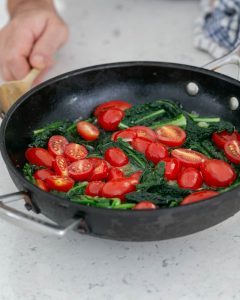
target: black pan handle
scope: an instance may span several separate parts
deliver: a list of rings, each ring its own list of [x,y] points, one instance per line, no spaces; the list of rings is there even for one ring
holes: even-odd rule
[[[84,220],[80,218],[72,220],[69,220],[68,224],[64,227],[58,225],[47,221],[42,220],[31,215],[11,207],[7,204],[14,202],[25,199],[29,200],[28,194],[24,192],[18,192],[0,196],[0,217],[13,224],[18,225],[25,228],[33,230],[35,232],[37,231],[47,235],[53,235],[58,237],[62,237],[66,235],[70,231],[79,227],[79,226]]]

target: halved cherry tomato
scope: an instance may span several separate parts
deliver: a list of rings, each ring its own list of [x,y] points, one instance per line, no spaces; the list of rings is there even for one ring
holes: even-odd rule
[[[179,173],[177,180],[179,187],[189,189],[195,190],[200,188],[202,186],[203,180],[201,172],[197,169],[192,167],[188,167],[184,169]]]
[[[114,131],[118,129],[118,126],[124,116],[124,112],[121,110],[117,108],[111,108],[100,114],[99,114],[98,118],[98,122],[99,124],[104,130],[109,131]]]
[[[102,196],[102,191],[103,187],[105,184],[104,182],[98,181],[91,181],[91,183],[90,181],[86,187],[85,192],[86,195],[93,196]]]
[[[159,163],[162,160],[167,157],[168,157],[168,151],[166,147],[162,144],[158,142],[154,142],[150,144],[149,144],[147,148],[146,147],[145,155],[147,159],[151,161],[155,164]]]
[[[109,170],[108,163],[104,160],[100,158],[88,158],[92,163],[94,168],[88,180],[91,181],[98,181],[106,179],[108,176]]]
[[[108,181],[103,187],[102,191],[102,195],[103,197],[112,198],[119,198],[122,200],[124,200],[126,194],[136,190],[136,187],[130,181],[130,180],[124,178],[120,179],[122,178],[118,179],[117,179],[110,181]]]
[[[157,208],[155,204],[149,201],[141,201],[132,208],[134,210],[153,210]]]
[[[55,175],[53,171],[49,169],[39,169],[41,170],[37,170],[34,174],[35,175],[33,175],[35,179],[39,179],[44,181],[47,178],[51,176]]]
[[[140,179],[143,172],[142,171],[138,171],[134,173],[129,176],[128,178],[133,185],[135,185],[139,184]]]
[[[124,111],[132,107],[132,104],[129,103],[125,101],[121,100],[112,100],[101,104],[95,109],[94,114],[97,117],[103,112],[111,108],[117,108],[123,111]]]
[[[133,139],[137,137],[137,135],[136,131],[129,129],[125,129],[127,130],[122,130],[117,132],[112,135],[112,140],[117,141],[117,139],[121,138],[122,139],[127,142],[131,142]]]
[[[67,161],[65,157],[61,155],[57,155],[54,162],[53,163],[53,167],[57,175],[64,177],[68,177],[68,166]]]
[[[206,161],[201,165],[201,169],[204,181],[208,186],[215,187],[225,187],[229,186],[233,183],[236,178],[236,174],[234,170],[231,166],[231,165],[227,163],[224,161],[216,159],[210,159]]]
[[[51,154],[55,156],[58,155],[62,155],[64,153],[65,147],[69,142],[68,141],[64,136],[59,135],[55,135],[51,137],[50,138],[48,142],[48,150]]]
[[[177,179],[179,172],[181,168],[181,165],[180,161],[175,158],[172,158],[168,157],[162,160],[165,162],[165,172],[164,174],[167,180],[173,180]]]
[[[130,127],[129,129],[136,132],[137,136],[137,137],[146,139],[147,140],[154,142],[157,140],[157,136],[155,132],[150,128],[145,126],[132,126],[134,127]]]
[[[48,192],[49,191],[49,187],[48,186],[44,181],[40,179],[36,179],[36,185],[41,189],[44,191]]]
[[[68,177],[54,176],[52,176],[46,179],[47,186],[48,185],[50,189],[51,190],[55,190],[63,192],[67,192],[68,191],[72,188],[74,184],[74,180]]]
[[[188,167],[196,167],[194,168],[200,167],[200,166],[207,158],[206,156],[199,152],[189,149],[181,148],[176,149],[172,150],[171,155],[180,161],[181,164]]]
[[[180,146],[184,143],[186,139],[186,135],[185,131],[181,128],[173,125],[167,125],[157,128],[155,131],[157,135],[158,140],[164,144],[165,144],[171,147],[175,147]]]
[[[202,190],[193,193],[185,197],[181,203],[180,204],[180,205],[184,205],[192,203],[197,202],[214,197],[215,196],[219,195],[219,193],[215,191],[209,190]]]
[[[143,138],[136,137],[138,138],[133,139],[132,143],[131,141],[131,146],[137,151],[142,153],[145,154],[147,148],[151,143],[152,142],[147,139]]]
[[[39,166],[43,166],[51,169],[54,159],[53,155],[49,153],[46,149],[35,147],[37,148],[28,148],[25,153],[26,159],[32,164]]]
[[[217,146],[221,149],[223,149],[226,142],[234,140],[236,141],[240,141],[240,134],[236,131],[232,132],[234,133],[230,133],[226,130],[221,132],[216,132],[212,134],[212,139],[216,146]]]
[[[82,159],[86,158],[88,154],[88,151],[85,146],[79,144],[73,143],[68,143],[70,144],[66,145],[64,153],[67,159],[72,162]]]
[[[111,167],[109,170],[109,172],[107,180],[109,181],[117,179],[122,178],[124,177],[124,173],[118,168],[115,167]]]
[[[86,121],[81,121],[77,123],[77,130],[80,136],[84,139],[88,141],[92,141],[97,139],[99,137],[100,133],[99,129],[94,125]]]
[[[112,147],[105,151],[104,157],[107,162],[109,162],[112,166],[119,167],[123,166],[127,164],[128,164],[129,160],[127,156],[120,148]]]
[[[69,167],[68,165],[69,176],[75,180],[77,181],[81,181],[88,180],[88,179],[92,172],[94,168],[93,163],[88,159],[83,159],[73,162]]]
[[[225,143],[224,147],[224,151],[227,158],[232,162],[236,164],[240,164],[240,141],[233,140]]]

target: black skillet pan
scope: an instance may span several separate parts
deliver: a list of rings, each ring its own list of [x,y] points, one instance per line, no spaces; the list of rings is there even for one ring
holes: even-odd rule
[[[27,181],[21,173],[20,168],[25,163],[24,152],[29,142],[32,130],[54,121],[64,119],[76,120],[80,116],[87,117],[93,109],[100,103],[110,99],[124,99],[133,103],[141,103],[161,98],[170,99],[180,102],[187,111],[194,111],[207,116],[219,116],[240,126],[238,102],[240,98],[240,83],[232,78],[211,71],[196,67],[177,64],[156,62],[127,62],[95,66],[70,72],[59,76],[41,84],[23,96],[9,111],[2,122],[0,142],[1,152],[13,181],[21,192],[0,197],[0,207],[1,217],[31,228],[40,228],[59,235],[64,235],[68,230],[73,228],[95,236],[119,240],[144,241],[167,239],[191,234],[219,223],[235,214],[240,208],[240,189],[236,189],[211,199],[185,206],[151,211],[120,211],[78,205],[44,192]],[[57,224],[41,221],[33,215],[26,214],[10,207],[7,203],[24,197],[27,208],[44,215]],[[212,68],[227,62],[230,57],[230,55],[213,64]],[[231,55],[232,60],[236,57]]]

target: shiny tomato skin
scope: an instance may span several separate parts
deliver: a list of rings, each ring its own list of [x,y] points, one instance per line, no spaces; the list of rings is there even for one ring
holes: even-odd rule
[[[104,156],[105,160],[113,166],[116,167],[121,167],[127,164],[128,164],[129,160],[126,154],[119,148],[115,147],[108,148],[105,152]]]
[[[56,174],[63,177],[68,177],[68,166],[66,158],[62,155],[58,155],[55,157],[55,161],[53,163],[53,167],[55,171]]]
[[[64,154],[68,161],[69,160],[71,162],[78,161],[78,160],[86,158],[88,154],[88,151],[85,146],[79,144],[73,143],[69,143],[65,148]]]
[[[85,192],[86,195],[93,196],[97,196],[101,197],[102,195],[102,191],[103,187],[105,184],[104,182],[100,181],[91,181],[91,183],[90,181],[86,187]]]
[[[190,189],[195,190],[199,189],[202,185],[203,184],[203,180],[201,172],[197,169],[192,167],[188,167],[184,169],[179,173],[177,180],[179,187],[186,189]]]
[[[97,117],[103,112],[111,108],[117,108],[123,111],[124,111],[132,107],[132,104],[129,103],[125,101],[121,100],[112,100],[101,104],[95,109],[94,113],[95,117]]]
[[[174,158],[178,159],[183,166],[189,167],[193,167],[197,168],[201,166],[202,162],[204,162],[207,158],[206,156],[199,152],[189,149],[182,148],[178,148],[173,150],[172,150],[171,154]]]
[[[231,166],[231,165],[227,163],[224,161],[216,159],[210,159],[206,161],[201,165],[201,169],[204,181],[208,186],[213,187],[227,187],[231,185],[234,181],[236,178],[236,174],[234,170]]]
[[[155,164],[159,163],[159,162],[167,157],[168,157],[168,151],[166,147],[162,144],[157,142],[152,142],[154,143],[149,144],[147,148],[146,147],[145,155],[148,160],[153,162]]]
[[[221,149],[223,149],[226,142],[235,140],[236,141],[240,141],[240,134],[236,131],[232,132],[234,133],[230,133],[226,130],[221,132],[216,132],[212,134],[212,139],[216,146],[220,148]]]
[[[52,176],[46,179],[47,186],[48,185],[50,189],[51,190],[56,190],[62,192],[68,192],[74,185],[74,181],[72,178],[66,177],[56,176]]]
[[[47,184],[42,180],[40,179],[36,179],[36,184],[40,189],[44,191],[49,192],[49,188]]]
[[[118,126],[124,116],[124,112],[121,110],[117,108],[111,108],[113,109],[109,109],[102,113],[98,116],[98,122],[101,127],[106,131],[114,131],[118,129]]]
[[[105,160],[98,158],[88,158],[88,160],[92,162],[94,168],[90,176],[89,177],[89,181],[97,181],[104,180],[108,177],[109,169],[108,164]]]
[[[225,143],[224,148],[225,155],[229,160],[235,164],[240,164],[240,142],[235,140],[233,140]]]
[[[147,148],[151,143],[152,142],[147,139],[143,138],[136,137],[138,138],[133,139],[133,142],[132,140],[131,145],[133,148],[134,149],[139,152],[145,154]]]
[[[35,179],[39,179],[44,181],[47,178],[56,174],[51,170],[49,169],[39,169],[41,170],[37,170],[34,174],[35,175],[33,175]]]
[[[168,158],[163,159],[163,162],[165,162],[165,170],[164,174],[166,179],[169,180],[173,180],[177,179],[179,173],[181,169],[181,164],[176,158],[170,157],[166,157]]]
[[[181,128],[177,126],[171,125],[166,125],[161,127],[160,127],[155,130],[158,140],[164,144],[171,147],[178,147],[184,144],[184,143],[186,139],[186,135],[185,131]]]
[[[43,166],[48,168],[52,168],[52,165],[54,160],[54,156],[51,154],[45,149],[36,147],[37,148],[28,148],[25,153],[25,156],[29,163],[39,166]]]
[[[144,126],[132,126],[134,127],[130,127],[129,129],[136,132],[138,138],[142,138],[148,140],[152,142],[155,142],[157,140],[157,136],[155,132],[151,128]]]
[[[48,150],[51,154],[55,156],[58,155],[62,155],[64,152],[66,146],[69,142],[68,141],[64,136],[58,135],[54,135],[53,137],[52,135],[48,141]]]
[[[124,200],[126,194],[132,192],[136,190],[136,188],[129,180],[124,178],[119,178],[121,179],[117,179],[110,181],[108,181],[103,187],[102,192],[102,196],[108,198],[118,198],[122,200]]]
[[[150,201],[141,201],[132,208],[134,210],[155,210],[157,208],[155,204]]]
[[[88,141],[92,141],[97,139],[99,137],[100,133],[99,129],[96,126],[89,122],[85,121],[81,121],[77,123],[77,130],[80,136],[84,139]]]
[[[121,178],[125,177],[124,176],[123,170],[122,172],[119,168],[115,167],[111,167],[109,170],[109,172],[107,180],[109,181]]]
[[[77,181],[81,181],[88,180],[88,179],[93,171],[94,169],[93,163],[88,159],[83,159],[74,162],[70,165],[68,167],[69,176],[75,180]]]
[[[129,176],[128,178],[133,185],[135,185],[139,184],[141,176],[143,172],[142,171],[138,171],[134,173]]]
[[[219,195],[219,193],[215,191],[209,190],[202,190],[193,193],[185,197],[181,203],[180,204],[180,205],[184,205],[193,203],[197,202],[214,197],[215,196]]]
[[[125,129],[127,130],[122,130],[117,132],[112,135],[112,140],[116,141],[121,138],[123,140],[127,142],[131,142],[133,139],[137,137],[137,135],[136,131],[129,129]]]

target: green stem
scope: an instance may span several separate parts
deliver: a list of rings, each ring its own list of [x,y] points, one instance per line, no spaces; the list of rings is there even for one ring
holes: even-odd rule
[[[145,116],[146,117],[142,117],[142,118],[137,120],[135,123],[138,124],[142,122],[143,121],[145,121],[149,119],[154,118],[157,116],[159,116],[165,113],[165,111],[166,110],[162,109],[158,111],[157,111]]]
[[[156,123],[151,126],[150,127],[150,128],[155,129],[159,127],[169,125],[173,125],[181,127],[185,127],[186,125],[186,119],[184,115],[179,116],[178,118],[170,120],[163,122]]]

